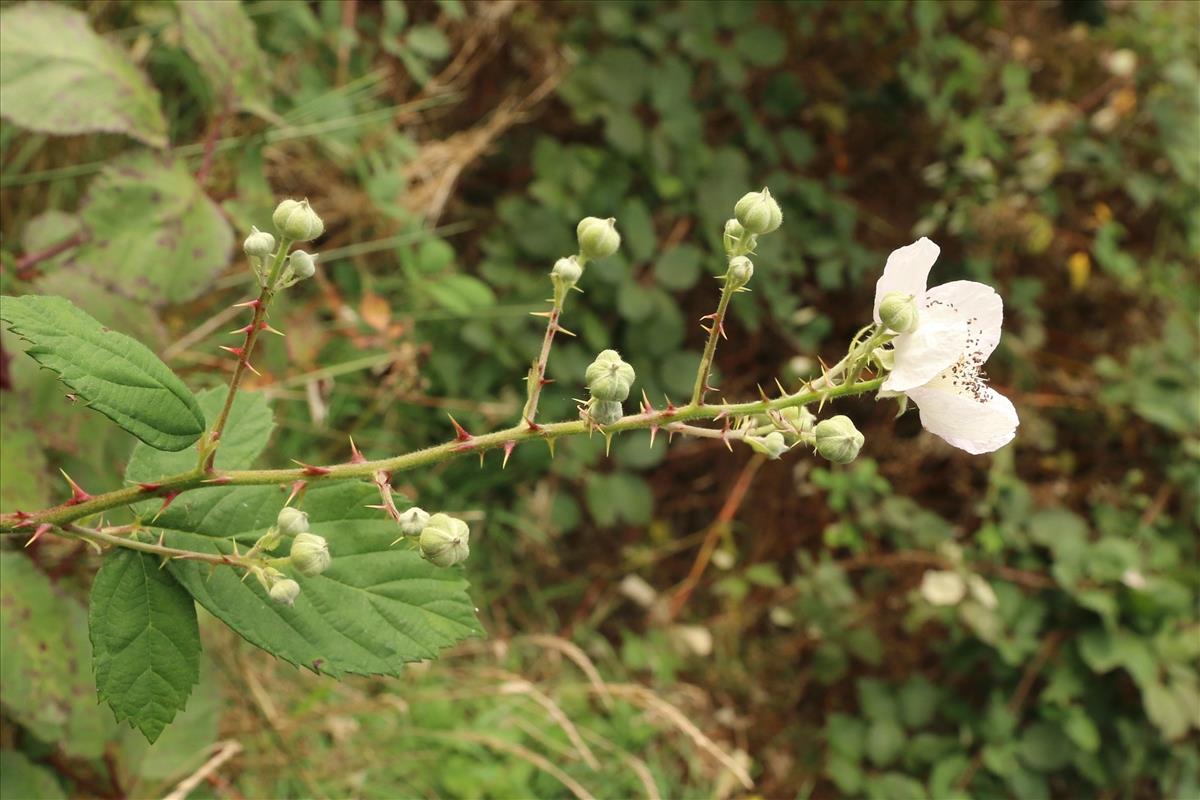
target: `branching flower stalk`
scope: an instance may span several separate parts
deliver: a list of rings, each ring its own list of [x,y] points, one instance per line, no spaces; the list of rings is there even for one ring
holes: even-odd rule
[[[723,240],[727,264],[717,311],[704,318],[708,335],[689,403],[656,408],[644,395],[638,412],[625,415],[623,407],[636,380],[636,370],[613,349],[601,351],[583,376],[591,396],[579,406],[579,418],[549,423],[535,422],[549,358],[560,323],[568,292],[576,288],[588,262],[613,255],[621,244],[614,220],[588,217],[577,226],[579,253],[558,260],[549,274],[555,291],[541,348],[529,372],[526,403],[517,425],[476,436],[452,419],[455,437],[441,444],[380,460],[367,460],[351,440],[348,462],[279,469],[221,470],[214,459],[260,332],[269,330],[265,317],[277,292],[315,274],[315,257],[289,246],[319,237],[324,225],[305,201],[284,200],[272,218],[282,240],[254,229],[244,246],[262,290],[258,298],[243,305],[254,309],[242,347],[227,349],[239,358],[221,412],[210,430],[200,438],[197,469],[93,496],[73,483],[71,500],[35,513],[20,511],[0,515],[0,533],[41,535],[52,530],[97,545],[129,548],[171,559],[188,559],[237,568],[255,576],[273,600],[290,606],[300,594],[300,584],[279,570],[285,567],[311,578],[327,568],[332,557],[324,538],[308,531],[307,514],[297,508],[311,484],[360,480],[377,486],[381,502],[375,506],[394,521],[405,539],[436,567],[454,566],[469,556],[469,527],[461,519],[412,507],[402,512],[393,500],[390,482],[395,474],[471,454],[502,453],[502,468],[517,445],[538,439],[553,449],[559,439],[601,432],[608,440],[622,432],[648,430],[652,441],[657,433],[719,440],[731,449],[738,442],[773,460],[802,445],[835,463],[847,463],[857,457],[864,438],[847,416],[817,418],[827,401],[877,391],[921,406],[922,421],[950,443],[973,452],[987,452],[1011,440],[1017,421],[1008,401],[983,385],[982,363],[999,338],[1000,302],[990,287],[962,281],[926,290],[924,282],[938,250],[927,239],[893,252],[877,289],[874,322],[855,333],[842,360],[799,388],[749,402],[706,403],[717,346],[733,296],[748,289],[758,237],[775,231],[783,221],[780,208],[766,188],[742,196],[725,228]],[[180,494],[205,488],[258,485],[291,487],[277,521],[245,554],[196,553],[144,540],[141,534],[154,524],[85,528],[81,520],[158,497],[168,503]],[[269,555],[289,538],[292,552],[284,558]]]

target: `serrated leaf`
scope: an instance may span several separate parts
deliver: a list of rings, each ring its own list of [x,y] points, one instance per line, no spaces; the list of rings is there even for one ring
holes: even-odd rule
[[[194,603],[186,590],[160,564],[158,557],[120,547],[107,555],[95,579],[90,599],[89,626],[98,695],[110,705],[118,722],[129,720],[152,744],[180,710],[184,708],[192,688],[198,681],[201,646]]]
[[[219,102],[230,96],[241,109],[272,118],[270,99],[270,79],[265,55],[258,45],[254,23],[247,15],[241,2],[222,2],[185,2],[176,4],[180,17],[180,30],[183,47],[206,75]]]
[[[86,631],[87,615],[82,605],[59,593],[49,579],[23,553],[0,551],[0,683],[0,696],[7,716],[21,724],[40,740],[55,743],[70,755],[82,758],[99,758],[103,752],[112,725],[96,704],[94,687],[86,668],[92,657]]]
[[[63,298],[33,295],[0,298],[0,317],[14,333],[33,344],[26,352],[43,366],[54,371],[81,399],[147,444],[162,450],[181,450],[196,441],[204,430],[205,421],[196,399],[179,378],[146,347],[134,339],[103,327],[95,320]]]
[[[9,394],[0,414],[0,508],[7,511],[18,510],[31,510],[49,505],[50,496],[45,455],[42,445],[35,431],[31,426],[33,412],[24,396],[15,398]]]
[[[364,507],[378,500],[377,490],[366,484],[332,484],[310,488],[303,503],[312,531],[327,538],[333,557],[331,568],[316,578],[297,577],[303,590],[292,608],[271,601],[255,579],[245,580],[232,568],[211,569],[195,562],[172,561],[168,568],[201,605],[250,642],[291,663],[337,677],[347,673],[396,675],[404,662],[434,658],[442,649],[481,633],[461,570],[435,568],[403,543],[391,546],[397,535],[395,525],[380,512]],[[275,487],[222,487],[187,493],[156,519],[169,545],[205,552],[232,552],[235,539],[243,553],[273,522],[287,495]]]
[[[131,773],[154,782],[190,774],[211,755],[211,748],[218,735],[218,727],[223,705],[216,667],[210,658],[202,654],[200,661],[200,677],[188,700],[186,709],[180,712],[158,739],[152,745],[136,730],[123,727],[116,742],[120,755],[120,763]]]
[[[90,235],[89,241],[75,252],[70,263],[124,296],[154,305],[187,301],[209,290],[213,277],[229,263],[234,245],[234,233],[219,208],[204,192],[182,160],[164,160],[147,153],[140,153],[114,161],[92,181],[79,214]]]
[[[123,133],[159,149],[167,145],[167,123],[160,107],[158,92],[123,50],[93,32],[84,13],[58,3],[32,2],[6,8],[0,26],[0,93],[4,98],[0,114],[23,128],[60,135],[100,132]]]
[[[243,391],[236,396],[222,436],[222,441],[215,459],[215,466],[220,469],[242,469],[250,466],[266,447],[275,425],[274,418],[265,394]],[[125,479],[129,483],[150,482],[166,476],[186,471],[196,466],[197,454],[191,450],[165,452],[140,443],[133,450],[126,468]],[[195,396],[207,424],[213,424],[218,417],[228,391],[228,387],[216,387],[201,392]]]

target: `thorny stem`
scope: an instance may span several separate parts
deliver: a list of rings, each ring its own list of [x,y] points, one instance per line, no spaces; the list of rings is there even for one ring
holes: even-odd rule
[[[122,547],[148,553],[170,559],[201,561],[218,565],[226,565],[247,568],[255,565],[250,561],[233,555],[200,553],[142,541],[133,537],[116,535],[111,531],[116,531],[134,534],[143,529],[138,524],[109,529],[93,529],[74,524],[66,524],[61,527],[65,534],[72,537],[96,543]]]
[[[527,376],[528,386],[528,398],[522,414],[524,420],[531,428],[535,420],[542,389],[548,382],[545,377],[549,356],[555,335],[560,331],[565,331],[559,323],[564,307],[569,288],[555,280],[555,291],[550,312],[538,312],[538,315],[547,315],[548,321],[539,356]],[[582,267],[587,261],[580,253],[576,258]]]
[[[714,358],[718,340],[724,333],[723,325],[726,312],[733,293],[730,282],[727,277],[721,293],[717,309],[711,318],[712,324],[708,331],[708,337],[699,367],[690,403],[693,407],[703,403],[705,393],[709,389],[708,382]]]
[[[238,359],[222,409],[212,429],[207,435],[204,443],[200,449],[200,469],[211,472],[221,436],[226,425],[240,385],[247,369],[253,369],[250,365],[250,359],[261,330],[265,327],[265,320],[269,306],[274,297],[276,280],[286,258],[290,242],[286,239],[281,241],[265,285],[256,300],[252,301],[253,313],[251,322],[245,330],[245,338],[242,346],[234,351],[237,355]]]
[[[311,483],[371,479],[381,470],[391,474],[449,460],[465,454],[508,448],[529,440],[542,440],[551,443],[560,438],[588,434],[595,428],[591,421],[580,419],[545,424],[532,428],[524,423],[492,433],[453,439],[438,445],[386,459],[370,461],[360,460],[325,467],[305,466],[289,469],[192,471],[168,477],[151,484],[142,484],[93,496],[86,500],[72,501],[34,513],[17,512],[0,515],[0,533],[31,533],[42,525],[62,526],[103,511],[156,497],[164,497],[210,486],[290,485],[298,481]],[[672,424],[758,414],[835,398],[862,394],[878,389],[885,378],[877,377],[869,380],[818,388],[809,385],[796,392],[773,399],[730,404],[690,404],[681,408],[653,409],[626,416],[602,430],[607,433],[667,427]]]

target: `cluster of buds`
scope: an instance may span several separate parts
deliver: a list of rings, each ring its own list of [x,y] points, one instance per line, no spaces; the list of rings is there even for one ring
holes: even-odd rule
[[[253,227],[244,242],[243,248],[250,261],[251,266],[262,287],[272,286],[273,290],[283,289],[315,275],[317,256],[298,249],[288,254],[288,249],[292,243],[311,241],[324,233],[324,223],[307,201],[287,199],[279,204],[273,214],[273,222],[281,241],[277,250],[276,236]]]
[[[726,222],[723,235],[724,248],[729,261],[724,279],[728,289],[735,291],[743,290],[753,276],[755,266],[749,257],[756,249],[758,237],[776,231],[782,223],[782,210],[765,186],[760,192],[748,192],[735,205],[735,217]]]
[[[414,505],[397,516],[403,539],[409,539],[415,543],[422,558],[439,567],[450,567],[464,562],[469,556],[469,528],[466,522],[444,513],[431,514]]]
[[[844,464],[853,462],[864,444],[864,436],[847,416],[839,415],[818,422],[813,414],[805,407],[795,406],[746,418],[739,427],[744,431],[744,440],[753,450],[776,460],[793,447],[802,444],[813,447],[819,455],[834,463]]]
[[[621,238],[616,228],[616,218],[586,217],[579,222],[576,229],[579,252],[575,255],[559,258],[555,263],[550,273],[555,289],[556,305],[560,304],[567,291],[576,287],[588,262],[605,258],[612,255],[619,249]]]
[[[608,349],[601,352],[585,371],[585,380],[591,396],[584,409],[586,415],[595,423],[601,426],[613,424],[623,416],[622,404],[628,397],[636,377],[633,367],[622,359],[616,350]]]
[[[275,567],[289,567],[303,577],[311,578],[320,575],[330,567],[332,558],[326,538],[310,532],[308,515],[296,508],[288,506],[281,509],[273,526],[257,541],[246,558],[252,558],[274,550],[286,539],[291,539],[288,557],[271,559],[268,563],[275,566],[255,567],[252,571],[273,601],[292,606],[302,590],[300,584]]]

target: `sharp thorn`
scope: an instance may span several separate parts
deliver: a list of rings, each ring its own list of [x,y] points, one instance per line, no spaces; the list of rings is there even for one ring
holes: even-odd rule
[[[23,547],[28,547],[35,542],[42,536],[54,527],[52,524],[44,523],[38,526],[33,534]]]
[[[503,452],[502,469],[506,468],[510,456],[516,445],[516,441],[511,440],[505,442],[503,446]]]
[[[452,415],[448,414],[456,433],[456,439],[461,442],[470,440],[473,436],[461,425],[460,425]]]

